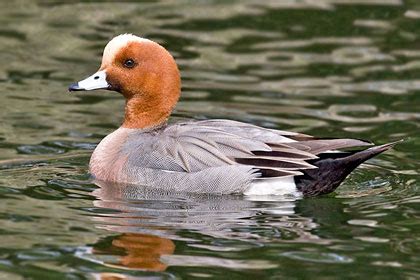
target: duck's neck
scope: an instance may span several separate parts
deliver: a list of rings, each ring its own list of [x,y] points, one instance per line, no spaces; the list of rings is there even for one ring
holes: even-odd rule
[[[145,72],[141,74],[141,81],[134,80],[130,86],[125,86],[121,92],[126,98],[125,113],[125,118],[122,127],[137,129],[146,129],[156,127],[165,123],[168,119],[179,98],[181,90],[181,83],[180,74],[175,62],[171,56],[171,59],[161,60],[166,62],[158,67],[158,71],[144,67]]]
[[[122,127],[126,128],[137,129],[146,129],[156,127],[166,123],[171,113],[173,106],[168,106],[165,104],[160,104],[155,100],[150,102],[146,102],[142,97],[132,97],[126,101],[125,110],[125,117],[123,122]]]

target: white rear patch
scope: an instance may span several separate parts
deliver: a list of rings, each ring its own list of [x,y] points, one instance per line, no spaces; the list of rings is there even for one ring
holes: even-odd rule
[[[133,42],[151,42],[153,41],[147,39],[136,36],[132,34],[122,34],[113,38],[106,46],[103,53],[102,64],[103,66],[109,64],[111,64],[119,50],[126,46],[128,43]]]
[[[288,177],[268,179],[257,179],[252,181],[251,185],[244,193],[244,195],[252,196],[257,195],[290,195],[299,197],[303,194],[297,190],[296,185],[294,181],[294,176],[288,176]]]

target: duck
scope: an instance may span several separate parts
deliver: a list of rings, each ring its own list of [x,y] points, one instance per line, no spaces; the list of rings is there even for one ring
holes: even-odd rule
[[[68,91],[110,90],[120,93],[125,99],[125,112],[124,119],[120,127],[100,141],[93,152],[89,164],[89,172],[95,180],[131,185],[137,185],[168,192],[172,191],[202,194],[279,195],[299,197],[309,197],[328,194],[334,191],[354,169],[362,163],[394,146],[396,142],[376,146],[369,141],[350,138],[320,138],[301,133],[267,128],[234,120],[222,119],[191,120],[169,124],[168,120],[181,95],[181,75],[174,57],[162,46],[154,41],[131,34],[121,34],[111,39],[104,48],[101,65],[98,71],[90,76],[69,86]]]

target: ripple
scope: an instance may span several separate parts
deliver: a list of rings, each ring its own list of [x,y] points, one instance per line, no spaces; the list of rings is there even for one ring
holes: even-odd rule
[[[286,252],[281,254],[281,256],[297,260],[310,262],[321,263],[349,263],[353,262],[353,259],[345,256],[333,253],[310,252],[297,251],[293,252]]]
[[[170,256],[164,256],[162,259],[170,265],[173,266],[201,267],[215,267],[235,269],[245,269],[250,270],[259,269],[257,270],[266,269],[273,269],[277,267],[277,265],[269,261],[261,260],[232,260],[221,258],[208,257],[200,256],[176,255]]]
[[[377,227],[377,224],[378,222],[374,220],[366,220],[368,219],[363,220],[359,219],[361,220],[352,219],[354,220],[349,220],[348,223],[352,225],[356,225],[372,227]]]
[[[22,145],[17,147],[17,151],[23,154],[41,155],[44,154],[61,154],[65,152],[65,150],[57,148],[41,145]]]
[[[354,238],[356,239],[367,242],[378,243],[389,243],[390,241],[390,240],[385,238],[381,238],[369,236],[359,236]]]

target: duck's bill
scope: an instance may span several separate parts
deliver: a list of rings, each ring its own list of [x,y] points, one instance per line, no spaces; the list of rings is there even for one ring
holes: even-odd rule
[[[68,89],[70,91],[85,91],[101,89],[110,89],[111,87],[107,81],[106,78],[106,72],[104,71],[98,71],[98,72],[81,81],[71,84]]]

